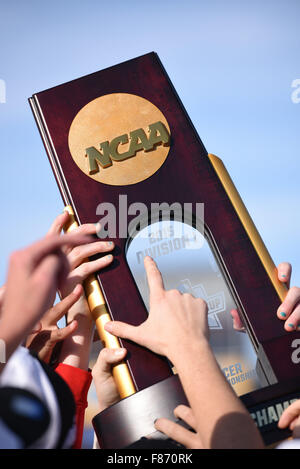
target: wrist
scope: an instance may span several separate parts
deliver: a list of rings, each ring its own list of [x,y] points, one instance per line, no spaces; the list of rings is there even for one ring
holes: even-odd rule
[[[182,338],[177,342],[171,344],[166,351],[166,355],[169,360],[173,363],[176,368],[180,367],[181,365],[186,366],[186,363],[191,361],[197,360],[198,363],[200,357],[204,357],[208,355],[212,355],[212,353],[208,338],[203,335],[195,338],[189,335],[183,340]]]

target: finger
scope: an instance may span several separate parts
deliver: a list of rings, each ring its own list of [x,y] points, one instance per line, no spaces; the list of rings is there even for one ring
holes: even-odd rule
[[[293,438],[299,438],[300,436],[300,417],[298,416],[293,420],[289,426],[289,428],[293,433]]]
[[[298,303],[291,314],[286,322],[285,321],[284,328],[289,332],[298,329],[299,331],[300,325],[299,327],[300,319],[300,303]]]
[[[232,309],[230,312],[231,316],[233,320],[233,329],[241,332],[245,332],[245,328],[238,312],[236,309]]]
[[[49,314],[47,314],[49,324],[56,324],[63,316],[67,314],[68,310],[77,302],[83,293],[83,289],[82,285],[78,284],[70,294],[50,309]]]
[[[164,289],[164,287],[163,280],[160,272],[158,269],[156,264],[152,258],[148,256],[146,256],[144,260],[144,264],[146,272],[148,284],[150,292],[150,301],[153,300],[160,299],[165,290]]]
[[[300,301],[300,288],[298,287],[293,287],[291,288],[290,288],[283,302],[280,306],[277,311],[277,317],[282,320],[285,320],[290,316],[298,302]]]
[[[172,439],[178,442],[187,448],[196,447],[200,447],[200,444],[197,445],[197,439],[196,435],[192,432],[186,429],[180,425],[170,420],[163,418],[157,419],[154,425],[157,430],[163,433]]]
[[[280,418],[278,425],[279,428],[285,428],[289,426],[292,421],[300,415],[300,400],[298,400],[294,402],[286,409],[285,409]]]
[[[130,325],[126,323],[118,321],[111,321],[106,323],[104,327],[106,331],[117,337],[123,338],[134,341],[135,342],[140,344],[140,340],[138,327]]]
[[[90,236],[92,236],[96,234],[96,228],[95,224],[89,223],[86,224],[80,225],[74,228],[73,227],[71,231],[68,231],[68,229],[66,229],[66,233],[79,234]],[[65,253],[68,254],[72,251],[72,247],[65,247],[64,250]],[[93,242],[95,238],[91,238],[89,242]]]
[[[289,288],[291,277],[292,271],[292,267],[290,263],[284,262],[282,263],[280,263],[277,268],[278,278],[281,281],[279,282],[285,283]]]
[[[88,223],[80,225],[72,230],[72,233],[75,234],[91,235],[95,235],[97,231],[97,225],[96,225],[92,223]]]
[[[108,252],[114,249],[114,243],[111,241],[107,242],[101,241],[96,241],[98,242],[93,242],[86,245],[77,246],[71,250],[68,255],[68,259],[70,263],[71,270],[75,268],[90,257],[100,253]]]
[[[34,306],[31,309],[38,308],[39,312],[39,317],[36,317],[36,321],[43,316],[54,303],[56,292],[60,285],[59,281],[62,277],[66,268],[58,255],[51,254],[44,258],[39,264],[33,273],[31,273],[32,284],[35,285],[35,292],[36,292],[32,301],[35,300]]]
[[[68,337],[73,334],[73,332],[77,329],[78,325],[78,321],[74,320],[72,322],[63,328],[57,329],[51,331],[50,338],[49,342],[54,346],[55,344],[64,340]]]
[[[92,239],[84,235],[71,233],[63,236],[56,235],[48,236],[30,246],[30,247],[22,252],[25,253],[30,266],[33,268],[37,264],[46,256],[50,254],[54,254],[64,246],[70,246],[72,247],[77,245],[86,244]]]
[[[290,430],[292,430],[293,431],[295,427],[299,425],[299,416],[297,416],[289,425]]]
[[[174,410],[174,416],[182,420],[188,424],[191,428],[196,429],[196,420],[193,413],[192,409],[190,407],[183,405],[178,405]]]
[[[62,230],[63,227],[68,220],[69,218],[69,213],[66,211],[64,211],[64,212],[57,216],[48,231],[47,236],[56,235],[60,234]]]
[[[123,360],[126,355],[127,351],[127,350],[123,348],[113,349],[103,348],[99,354],[95,367],[96,374],[104,373],[107,374],[107,373],[111,374],[111,367],[116,364]]]
[[[106,267],[110,264],[111,264],[113,260],[113,256],[112,255],[108,255],[93,261],[89,261],[82,264],[72,271],[69,277],[71,280],[71,278],[75,278],[79,280],[81,282],[87,277],[91,274],[96,272]]]

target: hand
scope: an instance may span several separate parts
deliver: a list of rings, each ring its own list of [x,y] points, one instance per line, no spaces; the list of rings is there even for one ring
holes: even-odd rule
[[[295,286],[294,286],[289,289],[287,294],[283,302],[279,307],[277,311],[277,317],[284,321],[284,329],[289,332],[299,329],[300,319],[300,288]],[[278,277],[281,282],[286,283],[289,288],[291,278],[292,266],[288,263],[281,263],[278,267]]]
[[[230,312],[233,322],[233,329],[239,332],[246,332],[246,330],[242,320],[239,313],[236,309],[232,309]]]
[[[125,357],[127,352],[125,348],[113,349],[103,348],[99,354],[97,361],[92,370],[92,374],[97,394],[100,412],[119,401],[120,397],[112,373],[112,367],[122,361]]]
[[[156,429],[184,446],[189,449],[204,449],[200,439],[199,435],[168,419],[161,418],[156,420],[154,425]],[[196,428],[196,420],[192,410],[190,407],[183,405],[179,405],[174,409],[174,413],[175,417],[184,421],[190,427],[195,430]]]
[[[60,290],[62,297],[68,296],[78,283],[82,284],[85,279],[91,274],[108,266],[112,261],[114,257],[110,254],[92,261],[88,258],[101,253],[111,252],[114,248],[114,242],[96,241],[92,238],[88,244],[69,247],[67,247],[65,251],[70,267],[70,272],[66,280]],[[60,234],[65,224],[67,223],[70,216],[68,212],[65,211],[55,219],[48,233],[48,237],[54,234]],[[95,235],[97,230],[96,226],[93,224],[83,224],[71,232],[74,234]]]
[[[300,321],[300,287],[293,287],[290,288],[284,301],[279,307],[277,311],[277,317],[282,320],[285,321],[284,326],[285,330],[289,332],[297,329],[299,325]],[[290,282],[291,278],[292,266],[288,263],[284,262],[279,264],[277,268],[277,273],[279,281],[285,284],[289,287]],[[243,322],[237,310],[234,309],[230,311],[233,321],[233,328],[238,331],[245,331],[245,326],[244,328]]]
[[[71,234],[61,237],[53,235],[45,238],[22,250],[14,252],[10,258],[1,317],[1,338],[7,343],[7,358],[32,330],[47,309],[53,304],[57,289],[61,287],[69,273],[69,264],[62,247],[86,244],[89,239],[81,234]]]
[[[30,336],[27,339],[26,346],[32,351],[36,352],[41,360],[42,360],[46,363],[50,363],[51,356],[54,348],[57,343],[62,341],[71,336],[78,326],[78,322],[75,320],[63,328],[58,328],[57,323],[79,299],[82,294],[83,290],[81,285],[77,285],[73,291],[68,296],[48,310],[42,318],[40,325],[40,330],[32,332]]]
[[[178,353],[179,349],[189,346],[193,339],[197,342],[208,339],[207,305],[201,298],[195,298],[189,294],[182,294],[177,290],[165,291],[163,283],[162,277],[155,263],[151,258],[147,256],[144,261],[150,292],[150,308],[149,315],[146,321],[137,327],[124,323],[115,321],[109,322],[105,325],[105,329],[114,335],[131,340],[150,349],[158,354],[165,355],[172,361],[172,355]]]
[[[300,400],[298,400],[294,402],[287,408],[286,408],[282,414],[278,423],[278,427],[282,429],[289,427],[292,432],[293,430],[293,437],[296,438],[300,438]]]
[[[78,284],[82,284],[87,277],[95,272],[108,266],[113,260],[113,255],[108,255],[92,261],[89,261],[88,257],[101,253],[108,252],[114,249],[114,242],[95,241],[93,240],[89,244],[76,246],[72,248],[68,248],[66,251],[67,258],[70,265],[70,272],[64,284],[60,290],[61,297],[64,298],[73,291],[74,287]],[[64,226],[67,222],[70,216],[68,212],[62,212],[54,221],[47,235],[60,234]],[[72,317],[73,319],[77,314],[83,316],[89,316],[89,309],[85,295],[82,295],[75,307],[71,309]],[[72,233],[78,233],[90,235],[94,235],[96,232],[96,226],[93,224],[84,224],[73,230]]]
[[[60,354],[60,361],[66,364],[84,369],[88,368],[90,349],[93,337],[94,329],[94,322],[91,317],[86,297],[83,293],[79,299],[69,310],[67,316],[67,322],[70,323],[75,319],[78,324],[75,333],[64,341]],[[67,258],[70,265],[70,272],[64,284],[60,289],[60,294],[62,298],[66,298],[77,284],[83,284],[88,276],[109,265],[113,260],[113,256],[109,255],[93,260],[89,261],[88,257],[101,253],[105,253],[114,249],[114,243],[110,242],[96,241],[93,239],[88,244],[75,246],[66,249]],[[68,212],[64,212],[56,218],[51,227],[49,233],[50,235],[59,234],[69,218]],[[84,224],[73,230],[72,233],[84,233],[92,235],[96,234],[96,226],[93,224]]]

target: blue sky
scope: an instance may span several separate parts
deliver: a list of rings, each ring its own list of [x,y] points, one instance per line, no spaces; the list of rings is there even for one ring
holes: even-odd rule
[[[294,284],[300,285],[300,260],[298,244],[300,228],[299,213],[300,131],[300,104],[292,103],[292,81],[300,77],[300,35],[299,30],[300,0],[245,1],[157,0],[148,1],[54,0],[48,2],[33,0],[11,0],[0,4],[0,79],[6,82],[6,103],[0,103],[0,132],[1,154],[0,190],[1,212],[0,283],[4,282],[7,262],[10,252],[39,238],[46,232],[53,218],[64,208],[27,100],[34,93],[154,50],[158,53],[207,150],[220,156],[226,165],[275,262],[289,260],[294,266]]]

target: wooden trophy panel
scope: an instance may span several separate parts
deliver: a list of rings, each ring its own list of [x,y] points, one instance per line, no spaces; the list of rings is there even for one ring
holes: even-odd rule
[[[37,112],[41,117],[44,133],[43,138],[65,202],[72,205],[80,224],[97,222],[99,218],[96,214],[97,205],[105,201],[118,207],[120,194],[126,195],[128,206],[138,200],[150,208],[152,202],[183,203],[203,203],[205,208],[205,223],[211,234],[246,315],[246,321],[250,325],[253,339],[258,347],[262,348],[278,380],[292,377],[295,373],[295,365],[290,359],[290,344],[296,335],[284,332],[282,324],[274,315],[281,301],[246,231],[214,169],[206,151],[156,54],[151,53],[34,95],[33,100]],[[170,128],[171,140],[169,153],[159,170],[143,181],[128,185],[112,185],[100,183],[83,173],[75,163],[70,153],[68,142],[70,127],[80,110],[97,98],[115,93],[124,93],[142,97],[157,107],[164,115]],[[114,240],[116,245],[114,263],[98,275],[112,319],[138,325],[147,318],[146,310],[127,263],[125,253],[126,239],[117,236]],[[122,341],[128,350],[128,363],[139,391],[172,375],[168,363],[162,358],[130,342]]]

